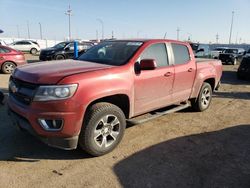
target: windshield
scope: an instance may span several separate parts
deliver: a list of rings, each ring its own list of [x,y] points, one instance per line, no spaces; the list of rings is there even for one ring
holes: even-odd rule
[[[129,59],[130,59],[143,43],[141,42],[133,41],[135,42],[123,41],[106,41],[108,42],[103,42],[98,45],[91,48],[85,53],[81,55],[78,59],[78,60],[87,61],[104,64],[110,65],[114,65],[118,66],[127,63]]]
[[[224,53],[238,53],[238,50],[236,49],[226,49]]]
[[[56,49],[63,48],[70,43],[65,42],[62,42],[60,43],[59,43],[54,46],[52,47],[54,48],[58,48]]]

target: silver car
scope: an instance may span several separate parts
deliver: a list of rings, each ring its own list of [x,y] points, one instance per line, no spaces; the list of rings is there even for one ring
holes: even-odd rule
[[[22,40],[24,41],[17,41],[9,45],[9,47],[13,48],[20,51],[27,52],[28,52],[34,55],[35,54],[40,51],[40,46],[34,41],[26,40]]]

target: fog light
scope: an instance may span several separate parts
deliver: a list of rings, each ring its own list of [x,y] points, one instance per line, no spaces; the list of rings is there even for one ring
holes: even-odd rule
[[[57,119],[52,120],[44,119],[38,119],[38,121],[40,125],[44,130],[49,131],[58,131],[62,129],[63,124],[63,120]]]

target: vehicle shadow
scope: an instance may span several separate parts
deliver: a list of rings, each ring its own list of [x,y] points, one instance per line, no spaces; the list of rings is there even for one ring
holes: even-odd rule
[[[243,187],[250,188],[250,124],[248,125],[241,125],[213,132],[205,133],[177,138],[155,145],[126,158],[115,165],[113,169],[123,187],[170,187],[190,187],[194,188],[207,187]]]
[[[221,79],[221,83],[224,84],[242,85],[249,85],[250,83],[250,82],[245,80],[241,80],[237,79],[237,72],[235,71],[223,71],[222,77]]]
[[[40,60],[27,60],[27,63],[33,63],[40,62]]]
[[[250,100],[250,92],[216,92],[213,96],[213,97],[218,98],[226,98],[239,99]]]
[[[1,128],[0,135],[0,161],[28,162],[36,162],[40,160],[48,159],[53,160],[73,160],[80,159],[89,158],[92,157],[79,149],[70,151],[62,150],[50,147],[41,142],[36,138],[26,132],[20,130],[12,124],[11,120],[7,113],[7,108],[5,103],[5,106],[0,106],[0,130]]]

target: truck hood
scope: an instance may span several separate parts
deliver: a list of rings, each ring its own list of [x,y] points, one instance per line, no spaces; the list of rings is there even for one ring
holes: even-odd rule
[[[38,84],[55,84],[63,78],[67,76],[76,74],[81,73],[93,71],[110,68],[114,66],[100,64],[96,63],[86,62],[88,61],[66,60],[61,60],[63,61],[58,61],[42,62],[30,64],[16,68],[12,76],[15,78],[19,79],[26,82]]]

